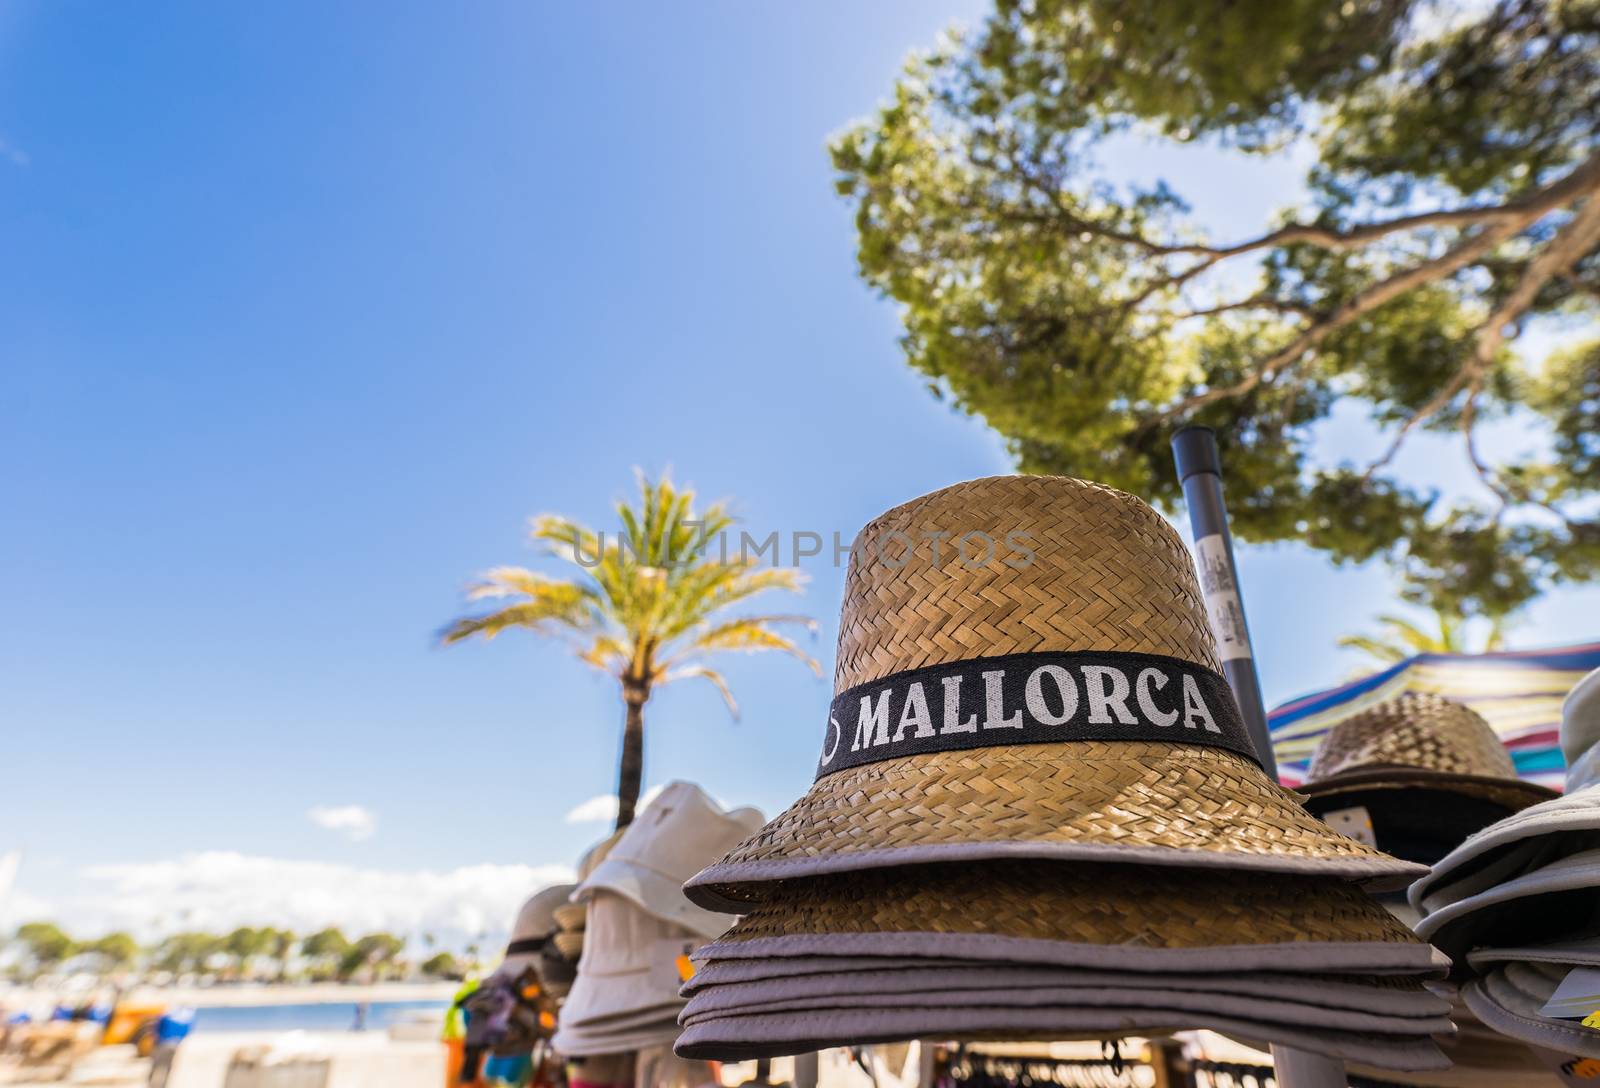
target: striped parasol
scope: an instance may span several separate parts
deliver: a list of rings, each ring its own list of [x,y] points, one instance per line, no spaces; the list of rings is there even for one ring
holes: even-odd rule
[[[1485,718],[1508,747],[1522,779],[1561,790],[1564,766],[1559,744],[1560,705],[1568,692],[1584,675],[1600,666],[1600,642],[1537,650],[1471,654],[1423,653],[1355,681],[1282,703],[1268,714],[1281,781],[1291,787],[1301,784],[1314,751],[1326,731],[1339,720],[1408,691],[1435,693],[1465,703]]]

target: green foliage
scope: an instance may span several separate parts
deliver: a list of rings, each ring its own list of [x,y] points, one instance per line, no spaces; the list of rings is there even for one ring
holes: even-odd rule
[[[217,935],[198,931],[185,931],[172,934],[161,941],[153,951],[151,964],[157,969],[175,974],[202,973],[206,971],[212,958],[225,951],[225,938]]]
[[[105,935],[86,943],[82,950],[95,955],[100,958],[107,968],[113,971],[131,966],[139,956],[140,947],[137,941],[127,932],[117,931]]]
[[[79,950],[78,944],[58,926],[49,922],[31,922],[22,924],[15,933],[15,940],[26,948],[29,956],[39,968],[44,969],[54,966],[69,958]]]
[[[350,943],[340,929],[329,926],[306,937],[301,941],[301,951],[304,956],[311,960],[337,961],[343,958],[350,948]]]
[[[450,980],[462,980],[466,973],[465,968],[452,953],[441,951],[431,956],[420,965],[420,970],[424,975],[435,978]]]
[[[392,934],[379,932],[362,936],[348,947],[339,961],[337,977],[342,980],[348,980],[364,969],[371,972],[376,980],[386,976],[405,947],[404,940]]]
[[[1528,320],[1559,317],[1569,329],[1595,323],[1600,293],[1600,0],[1509,0],[1456,21],[1420,17],[1405,0],[1293,0],[1272,4],[1190,0],[1002,0],[980,30],[909,62],[887,105],[830,145],[840,193],[855,205],[861,275],[902,306],[905,355],[934,391],[1005,435],[1022,471],[1075,474],[1128,489],[1171,511],[1181,502],[1167,441],[1178,424],[1211,424],[1223,448],[1236,533],[1250,541],[1303,540],[1341,563],[1384,559],[1404,575],[1406,600],[1454,614],[1506,616],[1553,582],[1590,578],[1600,563],[1600,524],[1592,515],[1600,488],[1600,347],[1562,355],[1530,375],[1507,348]],[[1182,196],[1164,183],[1113,187],[1097,165],[1106,141],[1136,130],[1180,141],[1204,137],[1259,153],[1308,136],[1321,153],[1309,176],[1315,200],[1244,242],[1211,242],[1190,220]],[[1482,488],[1454,504],[1390,469],[1399,444],[1419,429],[1456,437]],[[1313,435],[1339,397],[1360,402],[1389,444],[1358,465],[1318,459]],[[1488,464],[1474,438],[1477,421],[1511,416],[1528,424],[1548,448],[1507,463]]]

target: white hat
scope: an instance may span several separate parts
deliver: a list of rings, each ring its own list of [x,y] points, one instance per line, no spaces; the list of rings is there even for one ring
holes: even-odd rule
[[[681,979],[678,962],[701,942],[697,934],[642,911],[633,901],[608,890],[597,890],[590,899],[584,951],[574,983],[561,1012],[560,1025],[563,1032],[603,1024],[638,1013],[660,1013],[671,1019],[682,1003],[678,995]],[[567,1053],[587,1053],[566,1047],[557,1042],[557,1048]]]
[[[686,880],[758,830],[765,821],[759,810],[747,807],[726,811],[697,786],[680,780],[670,783],[617,839],[607,855],[580,884],[575,897],[583,898],[602,888],[627,897],[656,917],[682,925],[709,939],[721,935],[733,921],[730,917],[697,907],[685,898],[681,887]]]
[[[1539,1011],[1548,1000],[1565,974],[1565,969],[1546,965],[1527,965],[1513,963],[1497,966],[1484,976],[1469,983],[1462,989],[1462,996],[1469,1009],[1482,1021],[1501,1033],[1533,1046],[1593,1059],[1600,1059],[1600,1033],[1571,1022],[1542,1016]]]
[[[570,884],[560,884],[546,887],[527,899],[519,910],[500,970],[514,975],[537,963],[544,943],[557,929],[554,917],[555,908],[568,901],[576,886]]]
[[[552,1041],[552,1045],[559,1054],[576,1057],[586,1057],[625,1053],[660,1045],[671,1045],[679,1035],[680,1030],[674,1015],[642,1028],[614,1031],[588,1029],[580,1027],[559,1027]]]
[[[1592,915],[1594,900],[1600,896],[1600,848],[1571,854],[1448,903],[1426,915],[1414,928],[1417,933],[1456,959],[1487,937],[1502,944],[1528,936],[1549,936],[1586,923]],[[1554,900],[1527,904],[1520,902],[1534,897],[1553,896],[1565,892],[1588,892],[1584,902],[1571,904],[1578,912],[1564,925]]]
[[[1560,733],[1563,752],[1568,762],[1566,795],[1525,808],[1471,836],[1410,887],[1408,901],[1427,914],[1487,889],[1497,882],[1513,878],[1547,857],[1571,852],[1570,847],[1551,839],[1565,832],[1587,832],[1600,829],[1600,668],[1582,678],[1565,699]]]

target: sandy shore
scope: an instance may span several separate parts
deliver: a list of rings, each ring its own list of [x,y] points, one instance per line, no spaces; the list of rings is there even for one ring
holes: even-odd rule
[[[123,992],[122,1000],[126,1002],[145,1002],[202,1007],[259,1006],[301,1004],[412,1001],[449,1001],[461,984],[452,982],[388,982],[369,985],[351,985],[332,983],[288,984],[236,984],[200,987],[171,987],[137,986]],[[58,1002],[78,1002],[95,991],[0,987],[0,1004],[13,1008],[51,1007]]]

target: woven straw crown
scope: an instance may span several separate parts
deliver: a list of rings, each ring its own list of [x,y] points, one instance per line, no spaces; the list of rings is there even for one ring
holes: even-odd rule
[[[864,527],[852,547],[841,616],[834,693],[893,674],[924,666],[1031,651],[1119,650],[1174,657],[1220,671],[1196,573],[1181,539],[1171,525],[1146,504],[1112,488],[1063,477],[1013,476],[981,479],[955,485],[892,509]]]
[[[882,866],[1006,857],[1064,858],[1300,871],[1394,884],[1421,872],[1327,828],[1245,757],[1220,748],[1145,739],[1072,740],[896,755],[823,775],[803,798],[684,887],[693,902],[739,914],[767,894],[773,881]],[[841,616],[835,694],[912,670],[1016,654],[1092,652],[1151,655],[1220,673],[1195,569],[1177,532],[1146,503],[1110,488],[1065,477],[1009,476],[972,480],[897,506],[867,525],[854,541]]]
[[[1461,703],[1431,693],[1407,692],[1334,724],[1317,750],[1307,776],[1307,784],[1358,771],[1402,767],[1441,773],[1516,778],[1515,766],[1500,739],[1481,716]]]

